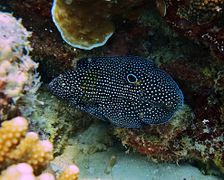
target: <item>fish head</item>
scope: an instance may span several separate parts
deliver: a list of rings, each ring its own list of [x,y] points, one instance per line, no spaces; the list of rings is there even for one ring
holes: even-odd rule
[[[52,94],[59,98],[67,101],[76,106],[78,103],[80,96],[82,96],[82,91],[79,87],[77,81],[76,72],[74,71],[69,71],[65,72],[67,73],[61,74],[52,80],[48,85],[48,87]]]

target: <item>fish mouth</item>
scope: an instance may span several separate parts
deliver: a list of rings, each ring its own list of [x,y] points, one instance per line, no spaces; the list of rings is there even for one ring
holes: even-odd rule
[[[53,94],[55,95],[57,91],[57,88],[59,84],[57,80],[57,78],[54,79],[47,85],[47,89]]]
[[[54,79],[49,83],[48,82],[47,87],[49,91],[53,91],[52,90],[54,86]]]

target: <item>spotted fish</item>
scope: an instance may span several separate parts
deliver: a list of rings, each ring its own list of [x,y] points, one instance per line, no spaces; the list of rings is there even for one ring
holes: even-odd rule
[[[49,85],[49,88],[54,95],[58,97],[66,100],[79,109],[89,113],[105,121],[108,121],[120,127],[133,128],[140,128],[146,125],[153,124],[167,123],[178,109],[182,108],[184,99],[182,92],[171,76],[164,71],[157,68],[151,60],[135,56],[116,56],[114,57],[103,57],[85,58],[78,61],[76,69],[72,71],[68,71],[52,80]]]

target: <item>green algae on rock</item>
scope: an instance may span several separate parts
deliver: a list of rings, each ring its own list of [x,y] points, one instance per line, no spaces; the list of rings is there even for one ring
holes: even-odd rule
[[[79,130],[88,126],[92,120],[84,115],[83,113],[79,112],[72,107],[68,107],[65,103],[61,102],[47,92],[41,88],[38,92],[38,100],[43,103],[37,103],[35,108],[35,112],[33,112],[30,119],[31,123],[31,129],[38,132],[42,135],[42,138],[48,138],[54,145],[54,154],[60,154],[65,146],[68,138]]]

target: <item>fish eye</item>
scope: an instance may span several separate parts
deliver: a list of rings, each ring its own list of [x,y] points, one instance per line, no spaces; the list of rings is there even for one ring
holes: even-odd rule
[[[134,74],[128,74],[127,77],[127,81],[130,83],[136,83],[138,79],[137,78]]]

